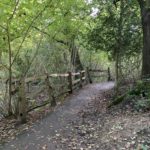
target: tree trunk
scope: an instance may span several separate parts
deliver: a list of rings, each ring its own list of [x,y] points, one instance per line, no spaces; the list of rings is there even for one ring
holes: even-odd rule
[[[71,57],[71,62],[74,67],[76,73],[77,72],[84,69],[83,68],[83,67],[81,62],[79,53],[78,49],[75,44],[74,40],[73,40],[70,47]]]
[[[119,73],[120,65],[119,65],[121,61],[120,56],[121,58],[120,52],[121,54],[122,46],[122,35],[123,23],[123,19],[124,9],[125,11],[124,6],[124,1],[122,0],[120,0],[120,11],[118,23],[117,39],[116,42],[117,43],[116,46],[117,44],[115,51],[115,76],[116,76],[115,80],[116,84],[115,89],[116,97],[118,94],[120,83],[120,75]]]
[[[150,77],[150,8],[144,8],[142,12],[141,18],[142,16],[142,21],[143,37],[143,54],[142,52],[143,56],[142,69],[142,77]]]
[[[118,50],[117,50],[115,58],[115,91],[116,95],[118,95],[119,87],[119,54]]]
[[[79,70],[83,70],[83,68],[80,58],[78,50],[76,50],[76,54],[75,63],[75,69],[76,67],[75,71],[78,72]]]
[[[11,60],[12,56],[12,52],[11,48],[10,37],[9,24],[7,24],[7,36],[8,40],[7,38],[8,42],[8,46],[9,60],[9,95],[8,110],[8,114],[11,115],[12,115],[12,108],[11,104],[12,98],[11,92],[12,90],[12,63],[11,65],[12,61],[12,58]]]

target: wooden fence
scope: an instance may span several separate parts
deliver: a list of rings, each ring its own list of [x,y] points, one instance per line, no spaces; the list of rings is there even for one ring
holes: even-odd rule
[[[83,70],[79,72],[70,72],[63,74],[48,74],[46,73],[45,75],[36,77],[22,78],[18,80],[19,79],[13,79],[12,82],[12,87],[13,87],[12,91],[12,95],[18,93],[18,106],[17,115],[22,123],[25,122],[26,122],[26,117],[27,113],[39,107],[46,106],[44,105],[50,104],[50,106],[55,106],[56,104],[56,99],[61,96],[68,93],[69,94],[71,94],[73,91],[74,90],[78,88],[82,88],[84,84],[88,82],[87,72],[84,70]],[[48,100],[41,104],[37,106],[35,106],[31,108],[28,107],[28,101],[26,97],[26,91],[31,91],[30,90],[30,86],[33,82],[37,82],[35,81],[44,81],[45,85],[48,95]],[[56,87],[52,87],[50,80],[52,78],[60,78],[60,77],[67,81],[67,83],[65,83],[65,86],[67,86],[67,89],[60,91],[58,95],[55,95],[54,92],[54,88]],[[61,84],[60,86],[62,86]],[[27,90],[26,89],[27,86]]]
[[[26,117],[27,113],[39,107],[46,106],[44,105],[50,104],[50,106],[55,106],[56,104],[56,99],[61,96],[68,93],[69,94],[71,94],[73,91],[74,90],[78,88],[82,88],[84,84],[88,83],[92,83],[91,75],[91,72],[104,72],[108,74],[108,81],[110,81],[111,77],[110,73],[110,69],[108,67],[108,70],[94,70],[86,68],[86,70],[83,70],[79,72],[70,72],[62,74],[50,74],[46,73],[45,75],[36,77],[22,78],[18,80],[19,79],[13,79],[12,82],[12,87],[13,87],[12,91],[12,95],[18,93],[18,101],[17,115],[22,123],[25,122],[26,122]],[[41,104],[30,108],[28,106],[28,100],[26,96],[26,91],[30,92],[30,86],[33,82],[37,82],[35,81],[44,81],[45,86],[48,94],[48,100]],[[59,91],[59,95],[55,95],[54,88],[56,87],[52,87],[52,85],[50,81],[51,78],[61,78],[67,81],[66,83],[64,82],[65,85],[58,85],[61,86],[66,86],[68,87],[64,90]]]
[[[90,78],[99,77],[103,77],[101,76],[107,77],[107,81],[111,81],[112,79],[111,74],[109,66],[107,70],[97,69],[88,69],[88,71],[90,75],[89,76],[90,82],[92,82],[92,79]],[[91,75],[91,73],[102,73],[104,74],[96,75]]]

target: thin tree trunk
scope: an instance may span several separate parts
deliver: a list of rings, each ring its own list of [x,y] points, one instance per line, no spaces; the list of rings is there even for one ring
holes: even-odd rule
[[[11,93],[12,89],[12,83],[11,85],[12,81],[12,64],[11,66],[12,60],[12,53],[10,40],[10,36],[9,25],[7,25],[7,32],[8,46],[9,60],[9,97],[8,110],[8,114],[11,115],[12,115],[12,110],[11,105],[12,97]]]
[[[77,72],[81,70],[83,70],[83,66],[81,62],[79,53],[78,49],[75,44],[73,39],[71,46],[70,45],[71,58],[71,62],[74,67],[76,73]]]
[[[115,65],[115,71],[116,77],[115,81],[116,79],[115,83],[116,81],[116,86],[115,91],[116,89],[116,95],[118,95],[120,81],[119,70],[120,65],[119,67],[120,59],[120,53],[122,49],[122,35],[123,21],[124,6],[124,4],[123,0],[120,0],[120,14],[118,24],[118,31],[117,35],[118,33],[117,38],[118,36],[117,41],[117,47],[115,51],[115,62],[116,60]]]
[[[83,70],[83,67],[80,59],[79,52],[80,51],[76,50],[76,54],[75,63],[76,71],[75,69],[76,72],[80,70]]]
[[[119,61],[119,57],[118,52],[116,52],[115,63],[115,77],[116,75],[115,80],[115,85],[116,83],[115,89],[116,95],[118,95],[119,85],[119,65],[118,67]]]

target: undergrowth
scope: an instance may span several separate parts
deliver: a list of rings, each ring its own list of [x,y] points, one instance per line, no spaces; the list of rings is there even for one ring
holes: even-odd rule
[[[150,83],[146,80],[142,81],[138,81],[132,90],[129,91],[127,95],[128,99],[130,99],[131,103],[133,104],[133,108],[137,111],[146,111],[150,110]]]

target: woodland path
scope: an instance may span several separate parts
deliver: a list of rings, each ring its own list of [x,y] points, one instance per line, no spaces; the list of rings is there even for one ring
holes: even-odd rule
[[[69,134],[69,128],[68,124],[73,121],[78,120],[78,113],[81,112],[84,107],[88,105],[88,103],[92,101],[97,95],[112,88],[113,88],[114,84],[113,82],[106,82],[104,83],[103,83],[87,85],[80,90],[75,92],[67,98],[63,105],[58,107],[50,114],[49,115],[38,122],[34,124],[32,128],[18,136],[17,137],[17,138],[8,143],[7,143],[0,147],[0,149],[5,150],[40,150],[44,149],[53,150],[60,150],[59,146],[53,137],[58,136],[59,136],[60,131],[64,128],[68,128],[64,134]]]

